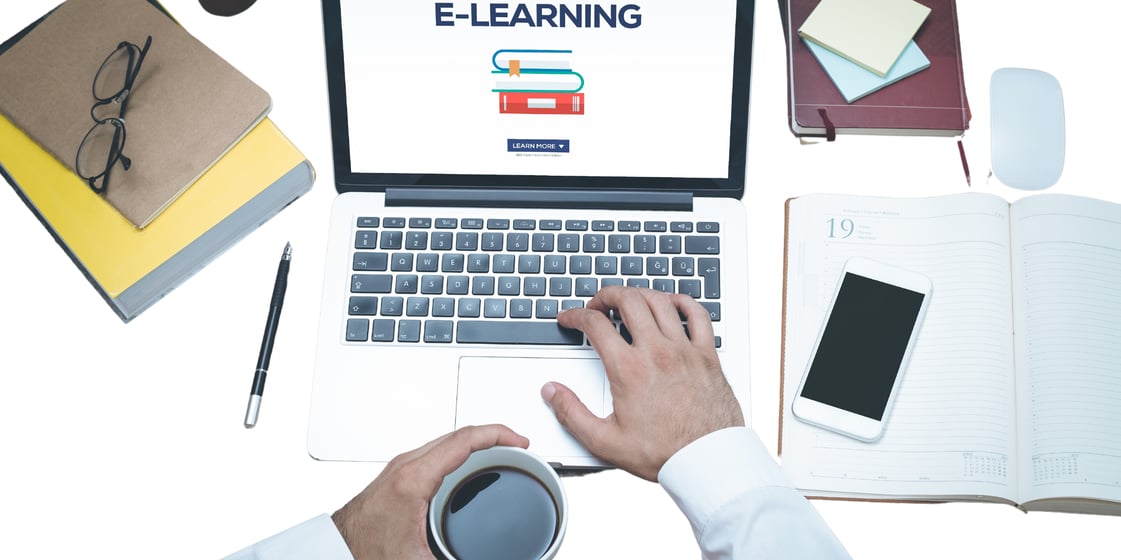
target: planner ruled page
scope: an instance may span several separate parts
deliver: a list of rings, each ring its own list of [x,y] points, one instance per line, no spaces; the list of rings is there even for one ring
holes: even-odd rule
[[[1121,502],[1121,205],[1073,196],[1041,195],[1016,201],[1012,213],[1013,264],[1016,313],[1016,348],[1021,424],[1023,438],[1022,479],[1025,500],[1061,497],[1099,498]]]
[[[782,467],[795,486],[808,495],[851,495],[870,497],[988,496],[1014,502],[1016,495],[1016,454],[1008,204],[997,196],[966,194],[920,199],[897,199],[813,194],[792,200],[789,209],[785,347],[784,355]],[[870,258],[925,274],[933,283],[932,298],[883,437],[875,443],[864,443],[800,422],[790,409],[844,262],[855,255]]]

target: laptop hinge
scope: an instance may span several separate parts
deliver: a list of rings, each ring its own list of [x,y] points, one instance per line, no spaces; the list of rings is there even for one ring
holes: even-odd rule
[[[424,206],[534,208],[567,208],[623,210],[687,211],[693,210],[693,197],[691,193],[644,191],[533,190],[511,189],[398,188],[387,188],[385,192],[385,206]]]

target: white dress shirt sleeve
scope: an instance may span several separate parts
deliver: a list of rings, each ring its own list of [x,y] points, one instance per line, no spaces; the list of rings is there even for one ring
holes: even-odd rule
[[[346,544],[330,516],[323,514],[309,520],[226,557],[225,560],[296,560],[313,559],[320,560],[354,560]]]
[[[704,560],[761,559],[770,558],[793,559],[848,559],[849,555],[811,504],[790,485],[753,430],[749,428],[728,428],[704,436],[680,450],[668,460],[659,473],[659,481],[691,523]]]

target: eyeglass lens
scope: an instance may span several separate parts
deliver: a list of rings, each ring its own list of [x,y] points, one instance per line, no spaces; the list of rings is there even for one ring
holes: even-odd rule
[[[119,119],[107,119],[98,123],[88,132],[79,149],[76,164],[78,174],[83,177],[96,177],[104,173],[108,167],[112,163],[112,159],[123,146],[123,129],[119,130],[122,137],[118,139],[113,138],[118,134],[120,123]]]
[[[108,101],[118,96],[124,91],[127,78],[135,58],[132,45],[125,45],[117,48],[107,57],[100,67],[93,83],[93,93],[95,98],[100,101]]]

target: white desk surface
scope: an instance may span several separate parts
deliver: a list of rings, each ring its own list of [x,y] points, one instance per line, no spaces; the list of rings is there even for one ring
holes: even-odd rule
[[[269,91],[275,104],[270,116],[316,166],[319,177],[313,190],[126,326],[118,320],[19,199],[5,186],[0,191],[0,536],[0,557],[214,558],[229,553],[319,513],[335,511],[380,472],[381,464],[315,462],[306,454],[305,441],[328,212],[334,193],[320,6],[318,1],[265,0],[229,20],[204,13],[195,0],[164,0],[164,4],[187,29]],[[968,191],[952,139],[845,137],[830,145],[801,145],[787,130],[784,44],[775,0],[759,0],[757,7],[746,202],[750,235],[751,420],[773,453],[776,447],[779,374],[783,207],[786,197],[818,191],[911,196]],[[1081,194],[1121,202],[1116,153],[1116,44],[1107,30],[1121,15],[1121,3],[1093,2],[1093,7],[1034,0],[964,0],[958,3],[967,86],[974,118],[964,139],[975,179],[972,189],[1014,199],[1024,194],[987,181],[988,77],[999,66],[1023,66],[1048,70],[1059,78],[1065,92],[1068,132],[1066,171],[1052,192]],[[814,502],[854,558],[1081,558],[1115,556],[1121,518],[1022,512],[1006,505]],[[660,488],[616,471],[566,481],[573,512],[561,558],[698,558],[688,523]],[[295,246],[292,272],[259,426],[247,431],[241,424],[279,253],[287,240]],[[0,9],[0,36],[7,38],[60,0],[5,1]]]

